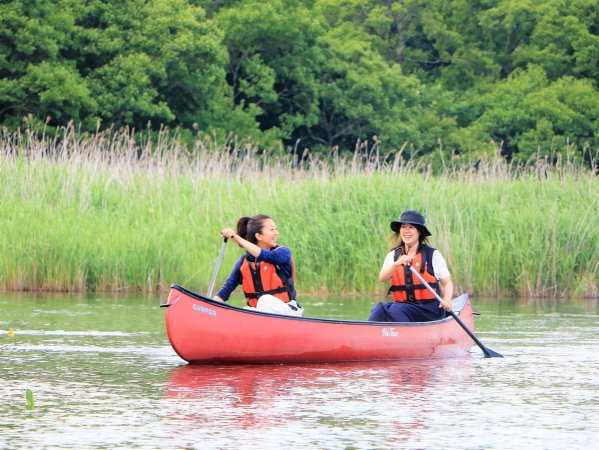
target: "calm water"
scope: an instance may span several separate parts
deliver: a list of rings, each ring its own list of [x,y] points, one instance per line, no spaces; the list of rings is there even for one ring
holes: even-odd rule
[[[288,448],[342,449],[346,448],[505,449],[576,449],[594,446],[599,438],[599,312],[597,301],[555,302],[473,301],[482,314],[476,318],[478,338],[506,358],[484,358],[476,345],[470,356],[453,359],[351,364],[188,366],[174,354],[164,330],[164,311],[158,307],[162,298],[33,296],[0,295],[0,448],[241,448],[245,449]],[[302,299],[309,316],[366,318],[372,302],[352,299]],[[35,406],[28,410],[24,392],[29,388],[34,394]]]

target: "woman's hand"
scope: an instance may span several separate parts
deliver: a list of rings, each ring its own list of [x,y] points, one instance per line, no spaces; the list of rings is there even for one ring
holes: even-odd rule
[[[233,229],[229,228],[224,228],[220,233],[222,237],[226,238],[231,239],[236,242],[239,246],[255,257],[259,255],[261,250],[260,247],[245,239],[236,233]]]
[[[452,310],[453,304],[452,305],[452,300],[448,299],[450,300],[444,300],[439,304],[439,308],[441,308],[448,312]]]
[[[235,231],[229,228],[224,228],[221,232],[221,236],[226,238],[233,239],[236,235]]]
[[[408,255],[401,255],[394,263],[395,266],[403,265],[406,266],[410,264],[413,259],[413,257]]]
[[[398,266],[402,265],[406,265],[412,262],[413,256],[403,255],[396,260],[391,263],[387,262],[387,264],[384,264],[380,271],[379,276],[379,280],[384,282],[390,279]]]

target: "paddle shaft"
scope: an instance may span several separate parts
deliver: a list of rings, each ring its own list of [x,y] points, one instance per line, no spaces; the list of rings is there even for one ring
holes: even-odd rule
[[[502,357],[502,355],[487,348],[483,345],[468,327],[464,323],[454,312],[450,310],[448,312],[453,318],[466,332],[481,349],[486,357]],[[443,301],[436,291],[423,279],[416,269],[415,270],[410,264],[409,268],[435,297],[441,304]]]
[[[222,261],[228,238],[226,237],[225,237],[222,245],[220,250],[216,265],[208,291],[206,297],[211,298],[212,293],[218,272]]]

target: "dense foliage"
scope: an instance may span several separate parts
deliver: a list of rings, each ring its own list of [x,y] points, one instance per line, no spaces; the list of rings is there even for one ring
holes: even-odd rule
[[[353,151],[357,142],[374,141],[390,153],[403,149],[436,159],[446,151],[470,160],[498,147],[504,156],[521,160],[549,156],[566,149],[577,158],[593,159],[599,145],[599,4],[594,0],[244,0],[131,0],[123,3],[100,0],[8,0],[0,3],[0,122],[13,131],[24,124],[45,124],[48,130],[73,122],[83,130],[128,127],[138,129],[178,128],[190,136],[198,131],[223,137],[233,134],[265,147]]]

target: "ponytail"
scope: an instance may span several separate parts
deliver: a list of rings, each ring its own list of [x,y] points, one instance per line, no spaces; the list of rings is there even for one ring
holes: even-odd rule
[[[266,219],[270,219],[271,217],[263,214],[259,214],[252,217],[242,217],[238,220],[237,225],[237,234],[245,239],[250,242],[257,245],[256,233],[262,233],[263,228],[263,224]]]

